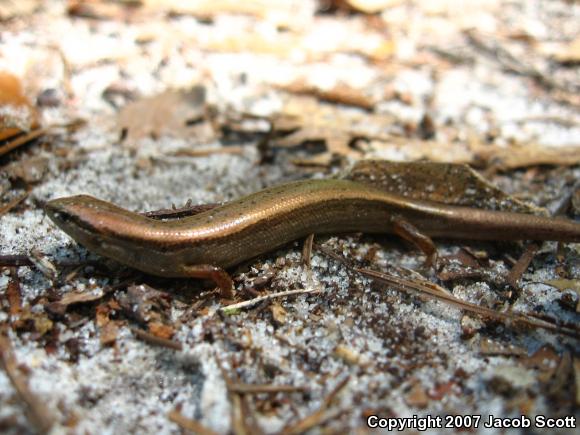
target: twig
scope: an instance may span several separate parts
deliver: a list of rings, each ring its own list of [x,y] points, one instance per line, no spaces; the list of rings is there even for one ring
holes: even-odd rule
[[[0,156],[4,155],[16,148],[29,142],[41,136],[46,133],[46,129],[42,128],[38,128],[16,138],[6,143],[0,147]]]
[[[244,151],[244,147],[238,146],[227,146],[229,147],[217,148],[209,148],[189,149],[185,148],[179,149],[170,154],[173,156],[198,157],[203,157],[216,154],[230,154],[241,155]]]
[[[282,430],[282,434],[286,435],[301,434],[316,426],[320,425],[331,419],[335,418],[344,411],[341,409],[330,411],[328,409],[336,397],[348,383],[350,377],[347,376],[339,382],[327,396],[317,410],[311,414],[292,425],[286,427]]]
[[[18,315],[22,310],[22,305],[21,288],[19,278],[15,268],[11,266],[10,271],[10,280],[6,288],[6,298],[8,302],[9,308],[9,312],[11,317],[11,321],[13,320],[14,316]]]
[[[176,410],[172,410],[167,414],[168,419],[178,425],[183,429],[202,435],[217,435],[217,433],[198,422],[198,421],[184,417],[181,413]]]
[[[37,249],[32,249],[29,258],[33,264],[47,279],[51,281],[55,281],[58,275],[58,272],[55,266],[48,258],[44,253]]]
[[[512,268],[509,273],[506,280],[513,288],[517,288],[518,282],[525,271],[526,271],[534,257],[539,248],[539,245],[535,243],[530,243],[532,244],[527,245],[525,250],[516,263]]]
[[[302,261],[305,266],[309,268],[310,268],[311,264],[312,247],[313,247],[314,234],[310,234],[305,240],[302,253]]]
[[[0,254],[0,267],[13,267],[28,266],[32,266],[33,262],[30,260],[29,256],[20,254],[3,254],[5,255]]]
[[[563,215],[570,206],[572,199],[576,192],[576,191],[580,190],[580,180],[576,180],[574,184],[565,190],[559,199],[549,207],[550,214],[553,216]]]
[[[416,283],[408,282],[397,277],[368,269],[356,268],[354,270],[368,277],[380,282],[395,285],[395,289],[410,290],[418,292],[420,294],[426,294],[455,306],[459,308],[472,313],[502,321],[509,321],[518,322],[530,326],[544,329],[572,337],[580,340],[580,332],[576,329],[559,327],[546,321],[538,320],[524,314],[499,312],[474,304],[467,302],[453,296],[449,296],[433,290],[427,287]]]
[[[347,375],[338,383],[328,395],[325,399],[323,404],[327,407],[330,406],[336,397],[348,383],[351,377]]]
[[[28,386],[28,380],[18,368],[18,364],[16,360],[10,339],[0,329],[0,364],[5,371],[20,399],[26,406],[26,413],[29,420],[39,433],[43,434],[48,433],[54,424],[54,418],[48,412],[45,402],[41,401],[36,395],[32,393]]]
[[[529,77],[533,79],[547,90],[551,90],[558,89],[573,92],[573,90],[561,85],[547,76],[532,65],[522,63],[522,61],[514,56],[511,52],[494,41],[490,43],[472,30],[465,32],[469,42],[475,47],[492,57],[506,70],[520,75]]]
[[[290,296],[302,294],[319,293],[321,291],[317,289],[300,289],[298,290],[293,290],[281,292],[273,293],[238,303],[226,306],[219,309],[222,313],[226,314],[230,314],[235,311],[255,305],[266,300],[277,298]]]
[[[183,350],[182,344],[173,340],[162,338],[138,328],[130,327],[129,329],[140,339],[151,344],[162,347],[168,348],[179,351]]]
[[[1,216],[7,213],[13,208],[28,197],[28,193],[25,193],[15,198],[6,204],[0,207],[0,216]]]
[[[406,280],[393,275],[375,271],[368,269],[355,267],[349,264],[346,259],[321,247],[317,246],[318,249],[340,262],[349,269],[366,276],[379,282],[394,285],[396,290],[405,291],[413,291],[425,296],[427,295],[469,312],[502,321],[509,321],[518,322],[530,326],[547,330],[575,338],[580,340],[580,330],[568,325],[562,327],[544,320],[535,319],[525,314],[499,312],[474,304],[464,301],[450,294],[441,291],[434,283],[428,282],[424,283],[416,280]]]
[[[326,409],[319,409],[293,425],[283,429],[281,433],[284,435],[289,435],[302,434],[315,427],[323,424],[330,420],[336,419],[340,414],[344,413],[343,409],[328,410]]]
[[[232,403],[231,419],[232,431],[237,435],[246,435],[254,434],[258,435],[263,433],[263,432],[256,422],[253,414],[249,408],[249,404],[245,396],[233,390],[232,387],[235,383],[226,371],[219,358],[215,357],[216,361],[220,370],[228,391],[228,394]]]
[[[258,394],[265,393],[270,394],[283,393],[306,392],[310,390],[308,387],[304,386],[281,385],[277,385],[269,384],[259,385],[242,383],[233,383],[229,386],[229,390],[240,394]]]

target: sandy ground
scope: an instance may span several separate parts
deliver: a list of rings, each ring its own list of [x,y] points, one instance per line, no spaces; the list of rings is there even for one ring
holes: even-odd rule
[[[276,299],[228,314],[218,313],[228,302],[197,281],[159,279],[132,271],[89,253],[54,226],[41,207],[42,201],[83,192],[140,212],[178,205],[226,201],[284,181],[332,175],[362,157],[405,159],[418,157],[403,147],[369,146],[318,166],[293,164],[313,157],[309,146],[276,147],[266,160],[260,147],[270,125],[265,120],[284,109],[288,96],[278,86],[307,78],[309,85],[329,89],[338,82],[363,91],[373,100],[372,115],[393,119],[377,133],[417,139],[426,113],[436,127],[434,150],[442,159],[455,161],[458,150],[438,149],[436,143],[461,142],[463,161],[473,159],[474,144],[485,140],[500,148],[535,146],[553,151],[580,145],[580,114],[567,88],[578,82],[578,68],[556,65],[551,57],[577,35],[580,10],[578,2],[471,2],[467,8],[455,2],[397,2],[376,16],[341,11],[313,14],[317,6],[310,2],[271,2],[271,14],[167,12],[171,2],[157,10],[157,1],[137,12],[119,7],[97,9],[96,17],[75,16],[64,2],[55,1],[1,23],[0,68],[19,77],[30,100],[49,95],[57,99],[56,107],[39,107],[42,126],[85,120],[75,131],[53,130],[40,142],[3,157],[2,194],[9,199],[28,189],[29,198],[0,218],[0,254],[39,255],[56,265],[59,277],[51,279],[37,267],[4,268],[0,280],[0,317],[30,388],[54,422],[53,433],[177,433],[182,429],[167,416],[173,410],[217,433],[339,432],[367,433],[367,417],[401,418],[412,426],[433,417],[432,432],[452,433],[445,423],[463,425],[478,433],[504,433],[504,429],[483,427],[489,418],[515,418],[539,430],[543,418],[579,418],[580,349],[578,340],[557,333],[480,320],[444,303],[420,298],[368,280],[315,248],[309,269],[302,264],[302,240],[232,270],[239,302],[266,293],[311,289],[313,293]],[[444,281],[423,266],[424,256],[397,239],[380,236],[317,236],[316,242],[360,265],[397,274],[411,268],[464,300],[495,309],[545,315],[577,326],[580,267],[579,244],[543,244],[515,290],[506,283],[506,275],[523,250],[519,244],[438,241],[440,256],[465,254],[464,246],[481,255],[480,275]],[[553,210],[580,175],[579,166],[531,167],[523,163],[522,168],[485,172],[505,190]],[[217,134],[206,119],[185,128],[164,129],[180,111],[182,99],[164,106],[157,100],[128,115],[120,107],[172,89],[188,89],[201,84],[223,134]],[[546,90],[542,80],[515,72],[467,42],[466,29],[507,42],[516,59],[527,62],[562,87]],[[17,434],[36,431],[8,377],[0,371],[0,432]],[[232,385],[243,384],[303,387],[300,391],[238,395]],[[175,350],[138,339],[130,328],[153,329],[181,345]],[[91,293],[96,297],[56,313],[50,305],[74,293]],[[238,113],[254,115],[246,121],[236,134],[223,133]],[[21,298],[19,313],[11,313],[10,286],[16,286]],[[151,112],[162,113],[154,130],[142,131]],[[347,116],[371,117],[367,109],[342,107]],[[205,150],[201,155],[187,155],[182,150]],[[23,176],[16,167],[41,174]]]

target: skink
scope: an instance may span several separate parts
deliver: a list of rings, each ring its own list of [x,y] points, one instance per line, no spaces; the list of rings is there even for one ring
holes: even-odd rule
[[[497,240],[552,240],[574,242],[580,242],[580,224],[570,220],[515,213],[492,211],[414,200],[391,194],[368,185],[347,180],[330,179],[294,182],[266,189],[207,211],[189,217],[166,221],[154,220],[118,207],[110,203],[85,195],[56,199],[47,203],[46,210],[51,219],[75,240],[94,252],[150,274],[171,277],[196,277],[213,279],[224,291],[232,285],[229,276],[222,270],[310,234],[355,232],[378,233],[393,232],[413,241],[429,253],[432,249],[429,238],[420,234],[436,237]]]

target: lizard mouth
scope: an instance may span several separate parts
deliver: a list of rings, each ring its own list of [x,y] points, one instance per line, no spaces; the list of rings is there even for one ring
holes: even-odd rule
[[[75,204],[68,198],[60,198],[47,202],[44,207],[45,211],[51,220],[60,228],[68,234],[74,237],[79,233],[87,233],[91,231],[91,225],[86,221],[80,218],[74,210]]]

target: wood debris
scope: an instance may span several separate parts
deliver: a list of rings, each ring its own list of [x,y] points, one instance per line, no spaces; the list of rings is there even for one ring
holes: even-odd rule
[[[154,334],[150,333],[138,328],[131,328],[131,330],[136,336],[138,338],[150,344],[162,347],[169,348],[178,351],[184,350],[181,343],[165,338],[160,337]]]
[[[39,127],[39,121],[38,114],[28,99],[24,94],[20,81],[16,76],[4,71],[0,71],[0,157],[1,156],[18,147],[40,136],[42,131]],[[2,141],[8,141],[3,144],[1,144]]]
[[[580,61],[580,37],[577,38],[558,50],[555,55],[555,59],[559,62],[566,65],[577,65]]]
[[[363,91],[351,87],[342,83],[335,86],[329,89],[325,89],[318,87],[309,85],[303,81],[295,81],[286,85],[281,85],[277,87],[284,91],[299,95],[311,95],[322,101],[356,107],[371,111],[376,106],[376,101],[370,96],[365,95]]]
[[[48,433],[55,423],[54,417],[50,414],[43,401],[30,390],[28,380],[25,374],[21,371],[13,350],[11,341],[5,333],[4,328],[0,332],[0,364],[6,373],[18,395],[20,399],[26,408],[26,414],[33,425],[39,433]]]
[[[138,146],[138,142],[143,139],[157,139],[164,136],[177,137],[197,137],[200,142],[209,142],[215,139],[215,133],[207,120],[205,90],[202,86],[196,86],[189,90],[170,90],[155,96],[140,99],[124,106],[118,116],[118,126],[121,140],[129,147],[133,148]]]

